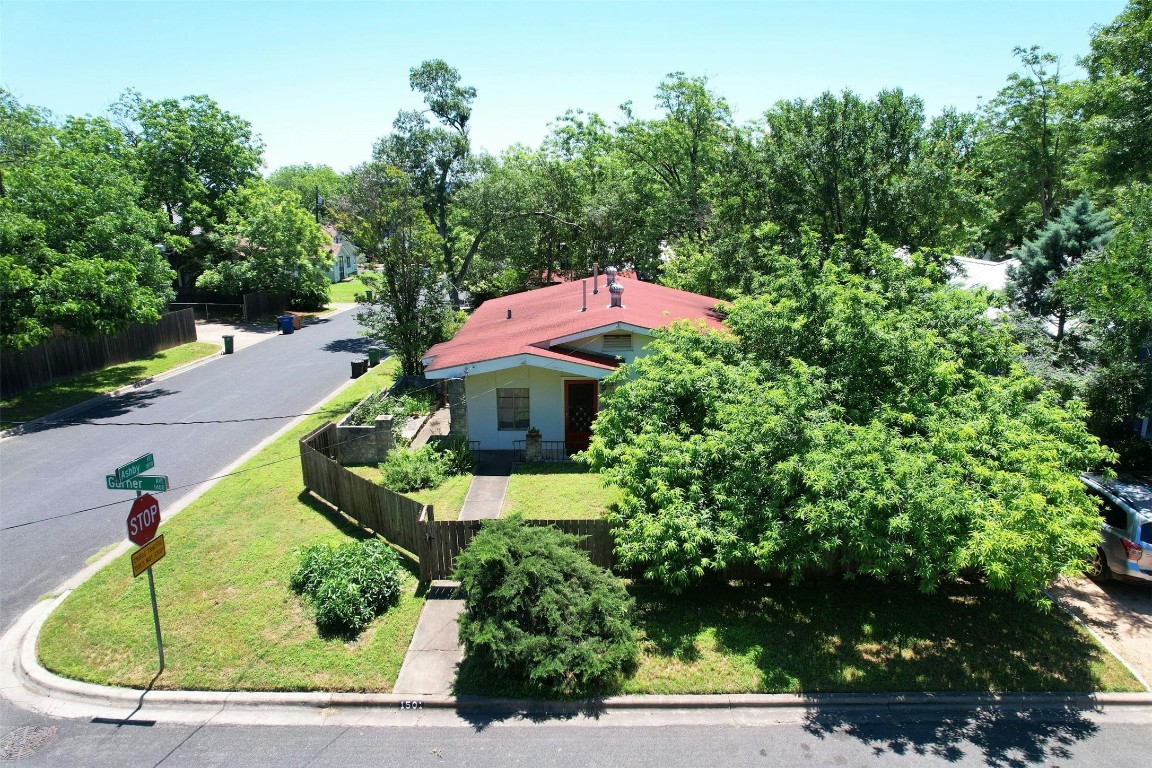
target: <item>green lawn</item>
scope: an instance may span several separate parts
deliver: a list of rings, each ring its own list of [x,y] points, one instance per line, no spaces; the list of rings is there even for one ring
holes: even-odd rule
[[[386,385],[395,367],[385,364],[370,371],[315,415],[251,459],[239,473],[221,481],[196,502],[161,527],[169,554],[154,567],[168,666],[154,687],[165,689],[246,690],[334,690],[387,692],[392,688],[424,602],[411,569],[401,602],[352,641],[319,636],[309,603],[289,588],[289,578],[297,563],[296,550],[313,542],[363,536],[347,520],[303,491],[297,439],[324,421],[337,419],[368,393]],[[48,620],[40,636],[39,655],[45,667],[64,676],[104,684],[145,687],[156,673],[157,661],[146,577],[132,579],[128,555],[124,555],[76,590]]]
[[[472,480],[472,474],[449,476],[439,487],[402,494],[424,505],[433,504],[435,520],[458,520],[460,512]],[[350,466],[345,467],[360,476],[377,483],[381,481],[382,473],[377,466]]]
[[[793,587],[783,583],[766,586],[715,586],[672,597],[651,586],[632,585],[630,592],[637,598],[636,622],[644,637],[638,667],[620,686],[618,694],[654,694],[969,691],[1141,691],[1139,683],[1065,613],[1056,608],[1047,612],[977,586],[954,585],[925,596],[911,586],[859,581],[824,580]],[[532,695],[534,691],[499,681],[489,672],[466,660],[457,684],[458,694]]]
[[[145,359],[116,365],[8,398],[0,401],[0,429],[48,415],[96,396],[162,373],[189,362],[218,353],[221,349],[220,345],[204,342],[193,342],[165,350]]]
[[[355,302],[355,293],[365,293],[366,287],[358,277],[354,276],[339,283],[334,283],[329,286],[329,303],[350,303]]]
[[[519,514],[526,519],[598,519],[621,501],[621,491],[614,486],[605,486],[599,474],[589,472],[581,465],[570,462],[519,464],[514,468],[501,512],[502,517]]]

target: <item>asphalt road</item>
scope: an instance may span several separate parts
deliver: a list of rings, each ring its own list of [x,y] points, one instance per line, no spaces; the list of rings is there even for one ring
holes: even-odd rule
[[[6,631],[25,610],[83,568],[89,557],[126,538],[125,522],[134,492],[106,490],[105,477],[119,466],[151,451],[156,466],[146,474],[168,475],[171,491],[158,495],[162,513],[186,495],[291,420],[283,417],[303,413],[350,378],[350,361],[364,357],[370,342],[359,335],[353,312],[347,311],[317,321],[292,334],[273,338],[114,399],[75,416],[71,422],[0,441],[0,632]],[[122,503],[90,511],[83,510],[123,499]]]
[[[438,727],[243,726],[122,725],[81,720],[50,720],[0,701],[1,738],[21,726],[55,727],[56,731],[40,750],[18,761],[23,766],[110,768],[160,766],[167,768],[225,766],[293,768],[299,766],[464,766],[480,768],[527,765],[537,768],[567,767],[686,766],[913,766],[1027,768],[1034,766],[1068,766],[1104,768],[1141,762],[1152,750],[1152,714],[1147,709],[1121,708],[1109,711],[1071,709],[1017,710],[986,707],[930,711],[874,709],[639,712],[596,719],[524,721],[477,720]]]

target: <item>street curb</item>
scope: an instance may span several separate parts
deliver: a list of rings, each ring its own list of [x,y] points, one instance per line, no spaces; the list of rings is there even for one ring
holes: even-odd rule
[[[46,619],[67,596],[66,592],[49,603],[38,604],[23,617],[3,639],[4,671],[11,670],[27,698],[22,701],[9,695],[13,702],[52,715],[71,717],[130,708],[132,715],[146,705],[148,719],[222,722],[229,719],[223,713],[257,709],[267,718],[283,717],[295,722],[302,713],[322,723],[337,710],[390,710],[401,712],[423,709],[482,714],[517,715],[598,716],[612,711],[798,709],[924,710],[997,707],[1036,710],[1098,710],[1105,707],[1152,707],[1152,693],[941,693],[919,692],[860,694],[809,694],[634,695],[567,701],[549,701],[470,696],[439,696],[330,692],[242,692],[145,690],[105,686],[62,678],[41,666],[36,655],[37,638]],[[3,680],[6,695],[13,689],[12,680]]]
[[[0,441],[21,435],[26,432],[33,431],[46,423],[68,418],[98,405],[108,400],[152,384],[158,383],[182,373],[221,358],[222,353],[213,353],[197,360],[192,361],[159,374],[129,384],[112,391],[104,393],[51,414],[43,416],[21,425],[0,431]],[[315,317],[327,318],[349,310],[351,307],[342,307]],[[267,340],[263,338],[258,341]]]
[[[213,353],[201,358],[181,365],[159,374],[132,383],[106,393],[102,393],[84,401],[9,429],[0,431],[0,440],[16,437],[28,432],[36,432],[38,427],[48,423],[68,418],[98,405],[108,400],[162,381],[220,358],[221,353]]]

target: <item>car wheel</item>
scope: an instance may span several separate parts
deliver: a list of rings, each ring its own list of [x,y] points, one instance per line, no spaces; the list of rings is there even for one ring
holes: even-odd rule
[[[1095,581],[1106,581],[1112,579],[1112,573],[1102,548],[1098,547],[1090,568],[1087,574],[1089,578]]]

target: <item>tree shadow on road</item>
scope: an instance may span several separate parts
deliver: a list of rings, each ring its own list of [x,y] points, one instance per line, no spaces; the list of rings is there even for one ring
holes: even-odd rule
[[[161,388],[150,388],[130,392],[108,399],[104,402],[86,409],[79,415],[57,419],[47,419],[43,421],[30,423],[24,427],[23,433],[27,434],[83,424],[103,423],[107,420],[123,416],[148,407],[153,401],[174,393],[173,390]]]
[[[1016,707],[988,704],[953,709],[898,707],[881,714],[870,708],[866,711],[831,707],[818,707],[809,711],[803,725],[805,731],[821,740],[853,738],[871,747],[874,757],[907,756],[932,756],[955,764],[970,759],[968,751],[979,751],[976,761],[995,768],[1023,768],[1034,765],[1072,762],[1075,757],[1073,748],[1095,735],[1100,728],[1085,715],[1095,709],[1068,697],[1062,706]]]
[[[340,339],[332,341],[326,344],[321,348],[323,351],[335,353],[347,353],[363,355],[367,355],[369,348],[380,345],[378,341],[364,337],[356,338]]]

